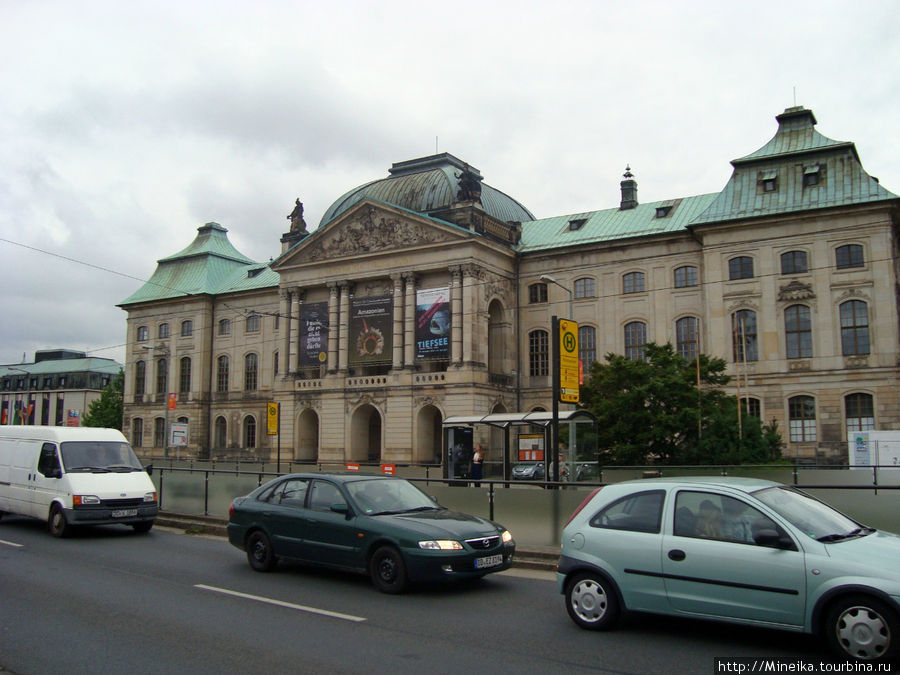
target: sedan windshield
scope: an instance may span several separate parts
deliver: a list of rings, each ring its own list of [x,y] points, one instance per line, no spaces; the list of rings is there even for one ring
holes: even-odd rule
[[[867,534],[874,530],[864,527],[822,502],[795,489],[780,487],[771,487],[753,493],[754,497],[771,508],[811,538],[821,541],[837,541]]]
[[[429,497],[413,484],[405,480],[385,479],[355,481],[347,484],[347,490],[362,512],[369,515],[375,515],[393,513],[401,513],[442,508]]]
[[[114,441],[70,441],[61,443],[61,455],[63,464],[67,472],[120,472],[143,471],[143,467],[128,444]]]

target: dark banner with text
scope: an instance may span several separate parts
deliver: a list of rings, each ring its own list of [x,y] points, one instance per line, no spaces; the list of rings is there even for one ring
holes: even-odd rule
[[[449,304],[449,287],[429,289],[419,289],[416,294],[416,359],[433,360],[450,359],[450,336],[451,320]]]

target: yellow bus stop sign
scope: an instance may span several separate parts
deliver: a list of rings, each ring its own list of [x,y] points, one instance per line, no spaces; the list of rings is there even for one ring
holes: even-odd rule
[[[576,403],[580,401],[579,376],[579,356],[578,333],[578,323],[570,320],[559,319],[559,351],[560,391],[559,398],[560,402]]]

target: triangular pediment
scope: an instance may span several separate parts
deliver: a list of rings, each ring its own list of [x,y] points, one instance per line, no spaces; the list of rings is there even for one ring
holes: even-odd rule
[[[276,270],[284,267],[371,255],[398,250],[421,248],[468,240],[473,234],[451,223],[441,221],[370,199],[362,201],[304,239],[278,259],[273,265]]]

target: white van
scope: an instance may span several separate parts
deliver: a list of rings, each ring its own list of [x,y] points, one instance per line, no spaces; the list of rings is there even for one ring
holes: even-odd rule
[[[67,536],[73,526],[116,523],[131,525],[138,533],[150,530],[159,511],[156,488],[123,434],[119,430],[85,427],[19,426],[0,426],[0,519],[5,514],[31,516],[48,522],[50,532],[57,537]]]

